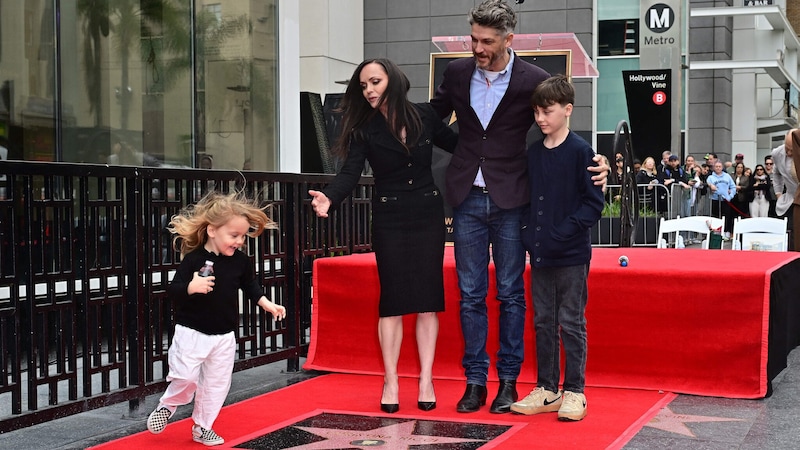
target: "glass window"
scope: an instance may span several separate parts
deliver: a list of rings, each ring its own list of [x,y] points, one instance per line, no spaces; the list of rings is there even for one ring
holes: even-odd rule
[[[50,161],[55,158],[55,127],[57,112],[55,104],[55,60],[54,49],[55,35],[52,2],[5,1],[0,3],[0,143],[4,148],[0,153],[10,159],[24,159]],[[74,122],[74,113],[61,118],[65,121]]]
[[[597,81],[597,132],[613,132],[621,119],[629,122],[626,99],[622,74],[623,70],[639,70],[639,58],[601,58],[596,61],[598,70],[602,74]]]
[[[597,16],[599,21],[630,18],[633,17],[639,17],[640,9],[640,2],[636,0],[599,0],[597,3]]]
[[[74,121],[64,120],[63,161],[155,166],[165,165],[192,166],[191,148],[183,148],[185,137],[192,135],[192,123],[190,46],[191,10],[182,2],[125,0],[113,2],[87,0],[74,2],[62,2],[61,43],[60,65],[62,85],[60,106],[63,118],[74,117]]]
[[[0,144],[7,148],[8,158],[17,159],[141,165],[168,165],[196,167],[213,161],[213,168],[277,170],[277,0],[194,0],[194,4],[185,0],[82,0],[63,2],[20,0],[0,2]]]
[[[221,4],[217,3],[212,4],[208,4],[204,5],[204,9],[216,19],[217,25],[222,25],[222,8]]]
[[[211,2],[198,1],[196,48],[195,70],[197,78],[196,103],[197,150],[202,162],[215,168],[240,169],[278,170],[277,94],[277,0],[255,0],[247,2],[230,0],[223,2]]]
[[[639,19],[622,19],[620,20],[608,20],[599,22],[598,43],[598,56],[606,56],[639,55]]]

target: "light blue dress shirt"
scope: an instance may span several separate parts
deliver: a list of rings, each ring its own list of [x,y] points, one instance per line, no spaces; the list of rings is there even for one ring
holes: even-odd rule
[[[498,105],[507,91],[510,81],[514,58],[513,50],[509,49],[510,58],[508,63],[504,69],[500,72],[494,80],[491,80],[483,69],[476,67],[471,78],[470,89],[470,103],[485,130],[491,121]],[[485,183],[480,167],[473,185],[485,187]]]

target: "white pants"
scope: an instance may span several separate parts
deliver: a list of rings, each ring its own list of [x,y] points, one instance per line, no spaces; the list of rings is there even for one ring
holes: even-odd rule
[[[160,399],[159,406],[165,406],[174,413],[178,406],[190,403],[195,396],[192,417],[195,423],[206,429],[211,429],[219,413],[230,388],[236,348],[234,332],[221,335],[207,335],[181,325],[176,325],[175,333],[168,354],[169,373],[166,379],[170,384]]]
[[[769,201],[762,194],[761,196],[756,196],[754,200],[750,204],[750,213],[751,217],[767,217],[769,208]]]

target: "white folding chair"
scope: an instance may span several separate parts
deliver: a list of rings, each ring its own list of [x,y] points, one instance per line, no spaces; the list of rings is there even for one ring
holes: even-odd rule
[[[685,218],[685,219],[699,222],[703,224],[712,229],[719,229],[721,230],[724,225],[724,219],[711,216],[703,216],[697,215],[699,216],[690,216]]]
[[[711,230],[711,233],[708,234],[708,240],[704,242],[704,246],[702,248],[706,249],[710,248],[710,244],[711,240],[710,237],[714,230],[719,230],[722,234],[724,226],[724,220],[725,219],[711,216],[690,216],[685,218],[686,220],[691,221],[695,221]]]
[[[788,247],[787,222],[786,218],[781,219],[765,217],[757,217],[753,218],[737,218],[734,223],[733,232],[733,250],[776,251],[787,251]]]
[[[680,235],[680,232],[694,232],[705,236],[700,246],[704,249],[708,249],[711,231],[708,224],[703,220],[698,220],[698,216],[690,217],[670,219],[661,219],[658,233],[657,248],[669,248],[668,241],[669,233],[675,233],[675,248],[684,248],[683,236]]]

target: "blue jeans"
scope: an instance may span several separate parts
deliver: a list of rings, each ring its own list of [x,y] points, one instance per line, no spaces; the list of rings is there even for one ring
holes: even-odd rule
[[[496,274],[497,299],[500,303],[499,332],[499,350],[497,356],[497,369],[500,380],[517,380],[524,355],[524,331],[526,306],[524,292],[525,251],[521,243],[520,228],[524,210],[528,206],[501,210],[488,195],[474,188],[460,206],[454,208],[454,247],[459,287],[461,293],[460,310],[461,325],[465,343],[465,351],[462,361],[468,384],[486,385],[490,360],[486,349],[488,322],[486,298],[488,290],[489,245],[491,245]]]
[[[532,268],[531,273],[538,374],[537,385],[553,392],[558,392],[560,377],[560,360],[559,327],[561,331],[560,337],[563,342],[566,361],[563,389],[582,394],[585,386],[585,372],[587,352],[587,339],[585,314],[588,286],[587,282],[589,265],[579,265],[563,267],[541,268]]]

